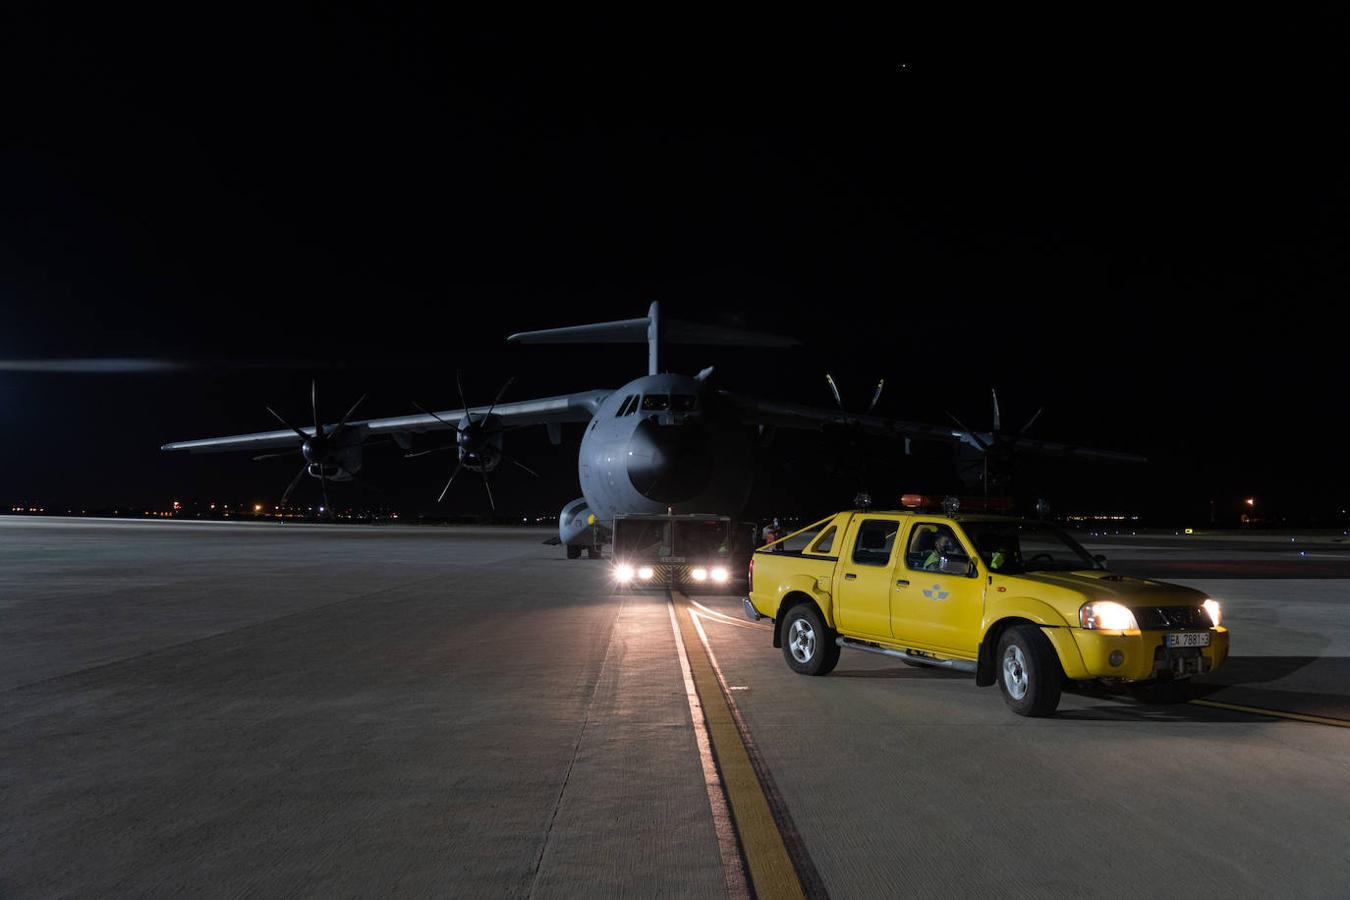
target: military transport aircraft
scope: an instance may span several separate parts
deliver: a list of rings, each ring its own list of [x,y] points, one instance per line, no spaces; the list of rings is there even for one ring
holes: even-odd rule
[[[582,496],[564,506],[559,517],[559,538],[574,559],[585,550],[598,555],[597,541],[617,515],[707,513],[735,516],[745,507],[753,480],[752,451],[756,440],[777,428],[812,430],[840,427],[902,439],[921,439],[960,444],[972,438],[962,429],[756,398],[712,386],[710,367],[692,376],[661,371],[662,346],[672,343],[735,346],[786,347],[799,343],[791,338],[661,318],[658,302],[652,302],[646,317],[512,334],[507,340],[525,343],[647,343],[649,373],[613,390],[600,389],[543,398],[369,420],[349,421],[359,400],[337,424],[321,424],[316,395],[311,396],[312,427],[297,427],[272,413],[286,428],[259,433],[168,443],[162,449],[196,452],[273,451],[262,455],[301,455],[305,461],[286,494],[307,474],[325,482],[351,480],[361,468],[363,447],[387,439],[409,450],[413,433],[454,431],[459,465],[455,468],[490,473],[504,460],[503,433],[516,427],[542,425],[555,445],[560,443],[563,423],[586,423],[577,461]]]

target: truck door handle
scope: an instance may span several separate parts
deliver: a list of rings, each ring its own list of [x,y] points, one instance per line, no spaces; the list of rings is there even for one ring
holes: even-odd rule
[[[844,576],[845,580],[855,580],[857,576],[856,573],[846,573]]]
[[[896,580],[896,587],[906,587],[911,583],[907,580],[901,579]]]

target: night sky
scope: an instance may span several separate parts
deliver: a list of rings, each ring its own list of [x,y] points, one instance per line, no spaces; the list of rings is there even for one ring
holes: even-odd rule
[[[179,360],[182,368],[150,374],[64,374],[0,371],[0,503],[162,505],[171,499],[276,500],[295,468],[289,461],[160,453],[161,442],[274,428],[265,404],[301,419],[312,376],[331,420],[366,390],[365,416],[454,407],[457,367],[474,402],[486,402],[509,375],[512,399],[618,385],[645,372],[645,348],[507,346],[512,331],[642,315],[655,298],[667,315],[796,335],[807,345],[791,351],[672,347],[669,366],[691,372],[715,363],[719,382],[735,390],[829,405],[823,374],[831,370],[856,408],[887,377],[880,413],[932,422],[951,410],[973,428],[987,428],[993,386],[1014,429],[1044,404],[1034,436],[1149,455],[1142,468],[1027,465],[1025,478],[1062,510],[1116,508],[1173,524],[1235,515],[1239,497],[1257,496],[1266,514],[1329,524],[1346,504],[1344,308],[1350,281],[1350,129],[1346,23],[1336,20],[959,19],[773,23],[762,20],[469,21],[458,14],[359,7],[81,10],[33,4],[0,28],[6,89],[0,171],[0,359],[143,358]],[[845,451],[817,436],[780,433],[766,456],[751,512],[812,511],[853,495],[852,476],[824,472]],[[492,483],[503,511],[551,513],[576,495],[576,428],[554,449],[539,428],[512,435],[507,448],[546,477],[502,470]],[[371,449],[364,472],[407,511],[432,510],[450,455],[406,461]],[[874,494],[933,485],[947,468],[884,444],[867,447]],[[454,488],[444,512],[486,512],[486,496],[472,480]],[[347,502],[382,503],[381,494],[348,487]]]

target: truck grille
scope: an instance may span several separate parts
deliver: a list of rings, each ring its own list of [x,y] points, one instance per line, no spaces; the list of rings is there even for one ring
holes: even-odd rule
[[[1140,630],[1157,630],[1191,628],[1210,628],[1213,624],[1206,609],[1199,606],[1181,606],[1177,607],[1139,607],[1131,609]]]

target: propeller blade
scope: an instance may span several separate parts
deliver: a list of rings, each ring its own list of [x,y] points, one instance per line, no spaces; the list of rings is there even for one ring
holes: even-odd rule
[[[840,392],[831,374],[827,373],[826,378],[827,384],[835,401],[841,412],[845,412]]]
[[[499,455],[499,458],[511,463],[535,477],[540,477],[538,473],[518,460],[503,453]]]
[[[253,461],[258,461],[276,458],[298,455],[302,452],[297,449],[294,449],[285,451],[273,453],[263,454],[252,457]]]
[[[868,414],[871,414],[876,408],[883,391],[885,383],[885,379],[883,378],[879,380],[868,408]]]
[[[459,430],[457,426],[441,418],[436,414],[425,409],[414,401],[413,405],[422,413],[429,416],[457,433]]]
[[[459,462],[449,478],[442,491],[437,499],[438,504],[443,501],[452,483],[463,468],[463,463]]]
[[[495,407],[501,400],[507,390],[514,381],[514,377],[509,377],[499,390],[488,410],[487,416],[490,416]]]
[[[306,441],[310,440],[310,436],[305,433],[288,422],[278,413],[268,405],[267,409],[280,423],[294,432],[300,437],[302,441]]]
[[[1001,419],[999,406],[996,389],[991,388],[992,399],[993,403],[993,425],[992,429],[995,434],[1001,432]]]
[[[333,514],[332,508],[328,496],[326,486],[328,480],[321,467],[321,473],[320,477],[324,504],[323,511],[331,518]]]
[[[1018,433],[1019,438],[1027,433],[1032,426],[1042,413],[1044,409],[1043,405],[1027,422]]]
[[[435,448],[405,453],[404,458],[410,459],[434,453],[441,452],[448,450],[458,449],[458,445],[454,444]]]
[[[317,410],[317,384],[316,379],[312,379],[311,386],[311,403],[315,433],[316,437],[322,433],[319,416]]]
[[[302,464],[300,469],[283,494],[279,505],[284,508],[289,497],[297,486],[306,473],[309,464]]]
[[[342,418],[338,425],[335,433],[343,430],[351,416],[355,411],[368,396],[368,393],[362,395],[352,406]]]
[[[465,410],[465,414],[469,424],[473,424],[472,416],[468,414],[469,407],[466,400],[462,385],[460,370],[456,369],[456,383],[459,397],[461,401],[461,408]]]
[[[484,485],[488,495],[491,509],[495,514],[495,502],[490,487],[490,482],[486,470],[480,473],[482,476]]]
[[[968,428],[952,413],[946,411],[946,415],[957,424],[960,429],[972,438],[981,449],[987,452],[991,446],[983,440],[979,435],[973,432]]]

